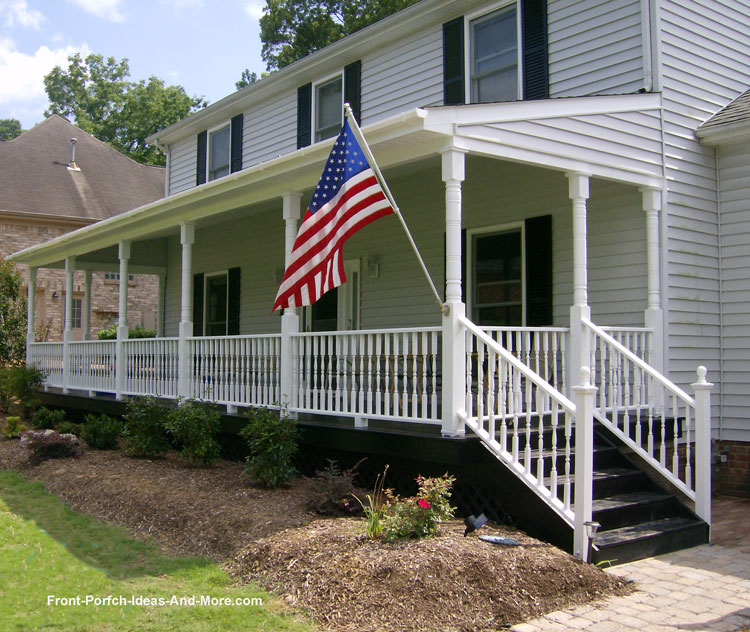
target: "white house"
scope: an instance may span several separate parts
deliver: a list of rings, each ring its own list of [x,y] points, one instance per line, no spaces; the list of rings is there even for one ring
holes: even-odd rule
[[[159,273],[158,339],[108,342],[29,343],[28,359],[48,372],[48,387],[102,394],[205,398],[228,406],[279,405],[292,414],[342,416],[361,428],[380,420],[436,425],[446,438],[474,433],[560,523],[575,531],[575,552],[586,557],[585,523],[593,517],[603,525],[593,550],[643,540],[643,533],[675,534],[682,545],[705,540],[710,516],[710,423],[722,427],[722,309],[718,179],[715,149],[696,137],[696,128],[750,86],[750,20],[743,0],[667,2],[663,0],[423,0],[195,113],[151,138],[167,155],[167,198],[13,255],[31,268],[64,266],[68,272],[119,263],[121,280],[130,272]],[[394,217],[380,219],[350,239],[344,251],[348,282],[312,307],[273,315],[270,309],[302,215],[340,125],[344,101],[350,103],[438,287],[444,290],[445,311],[440,310]],[[623,463],[607,466],[591,429],[592,416],[608,441],[678,496],[698,514],[667,511],[664,491],[631,487],[605,487],[622,475]],[[716,385],[710,411],[708,386],[702,364]],[[121,284],[120,313],[127,312],[127,283]],[[646,504],[649,509],[629,522],[621,517]],[[734,438],[750,438],[740,423]]]

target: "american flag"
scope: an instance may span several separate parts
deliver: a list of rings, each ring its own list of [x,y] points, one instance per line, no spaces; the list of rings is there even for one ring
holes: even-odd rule
[[[376,219],[394,212],[363,152],[347,120],[334,144],[297,235],[290,258],[272,309],[311,305],[328,291],[346,282],[342,253],[343,245],[351,235]]]

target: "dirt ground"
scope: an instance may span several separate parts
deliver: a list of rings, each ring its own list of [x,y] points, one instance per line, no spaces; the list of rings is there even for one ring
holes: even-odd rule
[[[523,533],[492,524],[480,531],[514,537],[522,544],[514,548],[479,541],[474,533],[464,539],[461,521],[445,523],[439,537],[383,543],[364,539],[361,521],[349,518],[323,519],[305,509],[306,483],[300,478],[289,489],[269,490],[254,487],[242,473],[242,463],[221,461],[211,468],[188,467],[173,452],[163,459],[132,459],[117,451],[83,450],[78,458],[49,460],[38,465],[27,464],[27,452],[15,441],[0,440],[0,468],[18,470],[31,480],[39,480],[76,510],[125,527],[137,537],[154,539],[167,553],[207,555],[223,563],[238,581],[257,581],[292,605],[309,613],[326,628],[339,631],[412,630],[476,631],[495,630],[559,608],[630,590],[621,581]]]

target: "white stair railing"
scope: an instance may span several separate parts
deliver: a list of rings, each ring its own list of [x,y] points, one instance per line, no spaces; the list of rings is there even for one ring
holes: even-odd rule
[[[704,520],[710,523],[710,385],[705,380],[706,368],[698,367],[698,380],[693,386],[696,393],[696,400],[669,380],[605,330],[584,318],[583,325],[591,332],[591,362],[593,383],[599,388],[593,415],[656,472],[696,503],[696,512]],[[709,493],[704,492],[707,479]]]

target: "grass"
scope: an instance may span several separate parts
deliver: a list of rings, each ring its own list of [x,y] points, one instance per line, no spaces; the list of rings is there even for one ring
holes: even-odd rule
[[[197,557],[166,557],[152,544],[129,538],[123,530],[77,513],[44,489],[41,483],[29,482],[17,473],[0,470],[0,589],[0,620],[3,632],[17,632],[29,630],[62,630],[75,632],[154,631],[180,630],[188,632],[273,630],[295,632],[311,632],[317,628],[291,613],[276,599],[254,586],[233,586],[231,578],[214,561]],[[84,604],[87,597],[102,599],[110,595],[116,599],[138,597],[150,600],[196,599],[197,605]],[[201,596],[231,600],[231,605],[200,605]],[[49,597],[81,599],[81,606],[49,603]]]

